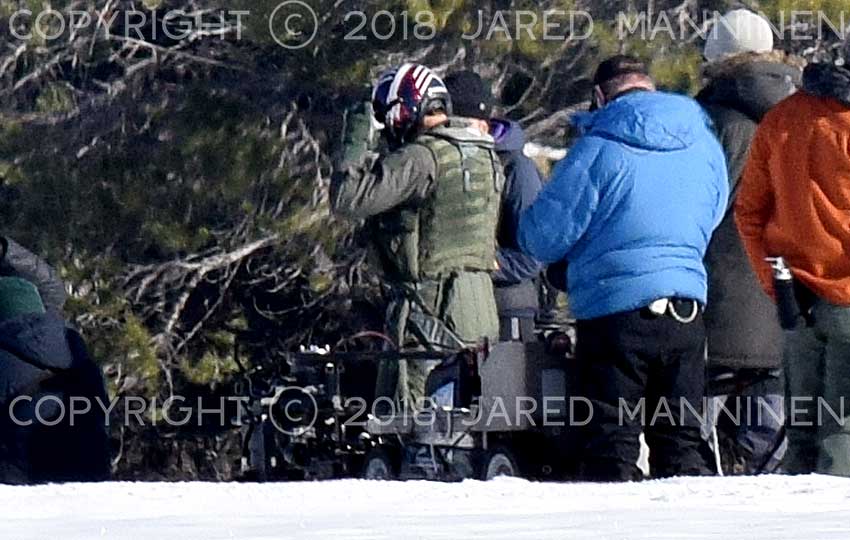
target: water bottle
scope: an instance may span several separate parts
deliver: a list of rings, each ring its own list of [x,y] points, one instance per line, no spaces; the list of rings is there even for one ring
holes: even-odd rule
[[[787,265],[783,257],[767,258],[773,270],[773,279],[777,305],[777,309],[780,325],[785,330],[793,330],[797,328],[801,314],[799,304],[795,293],[794,278],[790,268]]]

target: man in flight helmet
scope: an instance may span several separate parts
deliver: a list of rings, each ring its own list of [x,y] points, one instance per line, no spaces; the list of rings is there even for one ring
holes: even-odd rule
[[[387,331],[401,348],[413,346],[442,350],[474,345],[484,339],[498,339],[499,323],[490,273],[496,269],[496,237],[503,178],[493,139],[452,116],[451,100],[444,82],[426,66],[409,63],[384,72],[375,83],[372,102],[348,117],[342,153],[336,159],[331,188],[331,204],[334,212],[352,219],[366,219],[391,300],[387,315]],[[422,397],[428,368],[426,364],[389,362],[379,370],[378,395],[387,395],[396,386],[396,397],[413,404]],[[387,145],[370,166],[373,143],[370,127],[378,127]]]

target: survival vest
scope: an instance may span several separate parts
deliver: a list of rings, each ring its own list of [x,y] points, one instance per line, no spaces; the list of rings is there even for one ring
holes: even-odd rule
[[[500,162],[494,148],[494,139],[471,129],[458,127],[439,127],[420,135],[412,144],[422,145],[430,151],[436,164],[436,180],[428,199],[420,207],[398,209],[382,220],[384,238],[377,240],[382,244],[384,259],[392,268],[391,273],[403,281],[416,282],[426,278],[436,279],[455,271],[491,271],[495,269],[496,251],[496,236],[504,179]]]

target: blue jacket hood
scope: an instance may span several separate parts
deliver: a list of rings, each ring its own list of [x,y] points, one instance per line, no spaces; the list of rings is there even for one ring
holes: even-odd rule
[[[704,304],[707,297],[707,276],[703,260],[713,232],[726,212],[729,188],[727,168],[723,150],[711,129],[707,118],[693,99],[666,94],[644,92],[625,95],[596,113],[584,117],[586,132],[572,147],[567,157],[555,167],[551,180],[520,220],[518,239],[519,247],[545,264],[568,260],[567,279],[571,310],[578,319],[585,320],[639,309],[658,299],[672,297],[692,299]]]
[[[523,150],[526,140],[525,134],[522,128],[517,122],[500,119],[492,119],[490,122],[491,128],[491,132],[496,144],[495,148],[497,152],[520,152]]]
[[[635,148],[659,152],[684,150],[693,146],[703,135],[700,128],[711,123],[696,101],[686,97],[662,92],[638,91],[622,96],[598,111],[591,113],[581,113],[574,118],[574,123],[586,135],[597,136],[622,143]]]

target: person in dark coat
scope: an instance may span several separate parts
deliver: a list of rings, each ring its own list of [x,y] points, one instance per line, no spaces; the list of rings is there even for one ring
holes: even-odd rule
[[[538,290],[535,280],[543,268],[539,262],[520,250],[517,239],[520,215],[530,207],[542,189],[541,175],[533,161],[523,153],[526,142],[525,134],[518,123],[507,120],[492,118],[492,94],[488,85],[473,71],[463,71],[448,74],[445,81],[451,96],[455,115],[487,122],[490,134],[495,140],[497,153],[503,164],[506,182],[503,194],[497,238],[497,270],[492,274],[500,322],[500,339],[530,341],[536,339],[534,333],[535,319],[539,306]]]
[[[758,406],[772,405],[777,416],[782,416],[781,358],[783,338],[775,313],[774,303],[763,291],[748,261],[734,219],[733,207],[738,186],[758,123],[771,108],[797,90],[801,82],[802,62],[779,51],[773,51],[773,38],[768,21],[746,10],[737,10],[725,15],[729,23],[720,26],[737,31],[749,39],[738,39],[723,32],[709,35],[705,51],[708,62],[703,72],[708,83],[695,99],[707,110],[726,155],[730,182],[730,199],[728,209],[708,248],[705,260],[709,278],[708,301],[705,314],[710,374],[717,383],[709,392],[725,393],[718,381],[731,381],[734,386],[747,387],[745,392],[734,391],[725,399],[757,403],[758,396],[764,399]],[[732,436],[724,450],[726,472],[760,472],[769,463],[771,456],[782,444],[781,425],[770,412],[753,410],[753,418],[746,418],[736,426],[727,426]]]
[[[735,219],[750,262],[765,293],[777,297],[773,270],[765,258],[782,256],[793,277],[799,306],[805,316],[784,333],[783,365],[785,380],[785,405],[788,448],[782,467],[790,474],[828,474],[850,477],[850,417],[845,406],[850,396],[850,259],[847,255],[850,233],[847,225],[850,203],[850,78],[850,42],[842,59],[809,64],[804,71],[801,90],[776,105],[765,115],[756,132],[735,205]]]
[[[109,406],[100,370],[89,357],[82,339],[56,312],[47,311],[35,286],[26,280],[15,277],[1,277],[0,282],[0,484],[29,484],[50,482],[106,480],[109,476],[110,465],[104,408]]]

